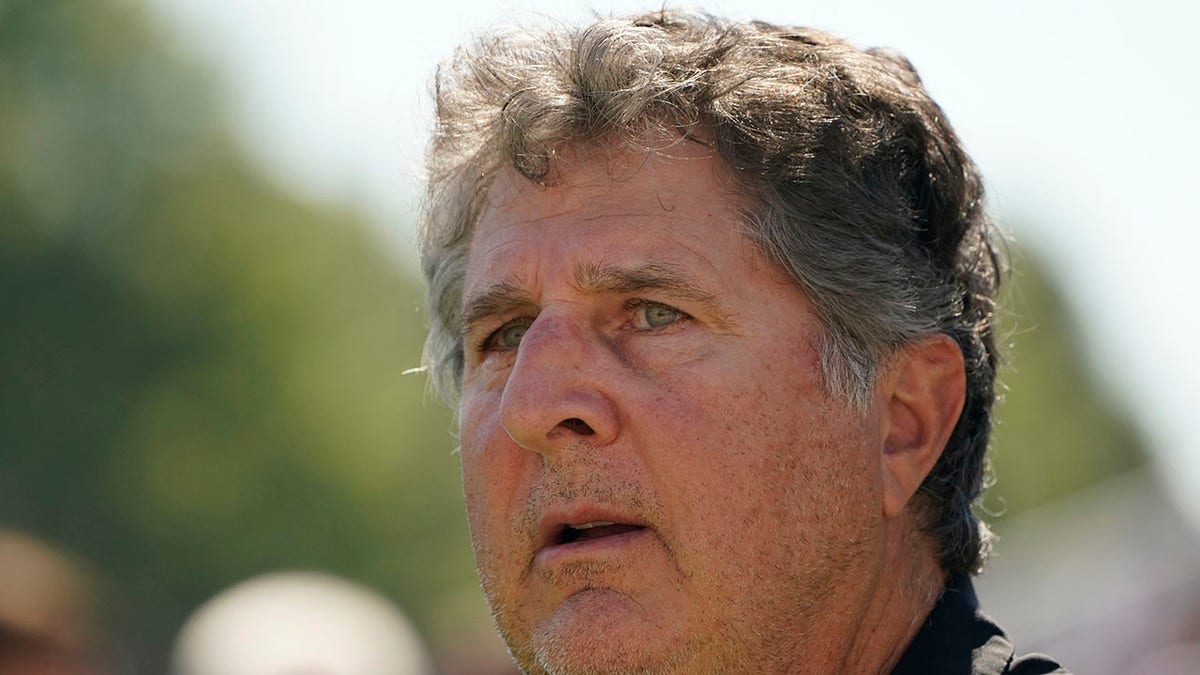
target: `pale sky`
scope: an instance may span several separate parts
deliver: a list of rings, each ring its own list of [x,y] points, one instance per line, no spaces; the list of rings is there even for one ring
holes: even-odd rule
[[[1081,323],[1082,346],[1107,389],[1140,420],[1172,489],[1200,524],[1200,436],[1190,424],[1200,413],[1200,368],[1196,364],[1200,279],[1193,258],[1200,254],[1200,222],[1192,200],[1200,189],[1200,135],[1196,131],[1200,63],[1192,33],[1200,14],[1194,3],[1147,0],[1134,3],[1037,1],[977,2],[942,0],[815,2],[752,0],[742,2],[712,1],[698,5],[714,13],[821,27],[863,46],[893,46],[909,56],[986,176],[991,212],[1050,263]],[[237,130],[253,154],[280,183],[313,198],[348,204],[367,213],[402,259],[412,260],[420,158],[429,120],[428,86],[434,67],[468,36],[491,25],[516,23],[535,14],[570,19],[657,7],[657,3],[451,0],[416,4],[394,0],[152,0],[181,46],[217,64],[228,87]]]

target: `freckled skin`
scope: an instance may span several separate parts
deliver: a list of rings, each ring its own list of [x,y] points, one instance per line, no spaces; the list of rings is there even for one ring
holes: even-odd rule
[[[808,300],[739,231],[741,202],[724,170],[699,144],[683,143],[663,155],[639,157],[614,180],[609,161],[580,150],[564,153],[566,170],[551,187],[534,186],[512,173],[500,175],[472,241],[465,287],[467,297],[503,280],[521,287],[533,302],[473,326],[468,336],[461,415],[462,471],[474,549],[485,592],[514,655],[527,672],[833,672],[842,667],[882,565],[879,454],[883,441],[878,404],[859,412],[827,396],[821,385],[816,348],[820,327]],[[619,552],[547,566],[535,562],[538,520],[549,506],[582,501],[619,509],[648,523],[652,535]],[[715,299],[715,308],[657,291],[583,293],[572,280],[580,264],[634,266],[663,260],[685,271]],[[638,315],[624,308],[631,297],[678,308],[688,316],[655,330],[640,330]],[[488,334],[514,318],[529,322],[516,348],[474,350]],[[589,433],[562,422],[582,419]]]

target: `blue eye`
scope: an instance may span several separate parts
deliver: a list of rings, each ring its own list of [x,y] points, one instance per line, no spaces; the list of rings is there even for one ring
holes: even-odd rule
[[[506,348],[516,348],[528,327],[525,323],[508,325],[501,329],[497,336],[497,339],[500,345]]]
[[[638,306],[635,315],[639,329],[651,329],[665,327],[688,317],[685,313],[672,307],[657,303],[647,302]]]
[[[510,350],[518,347],[523,336],[532,321],[528,319],[517,319],[501,326],[488,337],[484,344],[485,350]]]

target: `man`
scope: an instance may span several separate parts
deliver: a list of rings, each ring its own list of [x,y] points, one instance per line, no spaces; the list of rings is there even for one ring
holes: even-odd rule
[[[687,672],[692,673],[1044,673],[1057,667],[1045,658],[1016,659],[1005,635],[978,612],[968,577],[983,565],[990,534],[970,510],[981,489],[997,362],[990,320],[1002,263],[995,234],[984,213],[979,175],[907,61],[891,52],[863,52],[818,31],[663,12],[586,27],[490,37],[459,53],[438,75],[436,129],[429,155],[429,199],[421,246],[433,320],[426,355],[439,389],[459,408],[463,481],[478,571],[499,628],[521,668],[531,673]]]

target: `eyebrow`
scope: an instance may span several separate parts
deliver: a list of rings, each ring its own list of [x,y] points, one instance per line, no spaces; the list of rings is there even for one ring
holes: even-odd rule
[[[655,290],[671,297],[699,305],[709,314],[719,329],[728,329],[730,322],[728,315],[714,293],[706,289],[690,274],[682,268],[671,263],[656,261],[629,267],[600,263],[591,263],[577,266],[573,272],[573,286],[581,293],[592,295],[607,293],[636,293]],[[537,305],[530,293],[518,283],[505,279],[466,299],[463,304],[462,323],[464,333],[469,332],[474,325],[490,317],[509,313],[517,309]]]
[[[624,267],[600,263],[594,263],[577,266],[574,271],[573,280],[577,289],[585,294],[616,293],[632,293],[650,290],[660,291],[681,299],[698,303],[710,307],[716,307],[716,295],[707,291],[687,272],[674,264],[663,262],[648,262],[632,267]]]
[[[464,334],[470,331],[473,326],[489,317],[506,314],[518,308],[531,306],[535,304],[531,295],[519,285],[507,280],[490,285],[487,289],[464,300],[462,314],[462,330]]]

